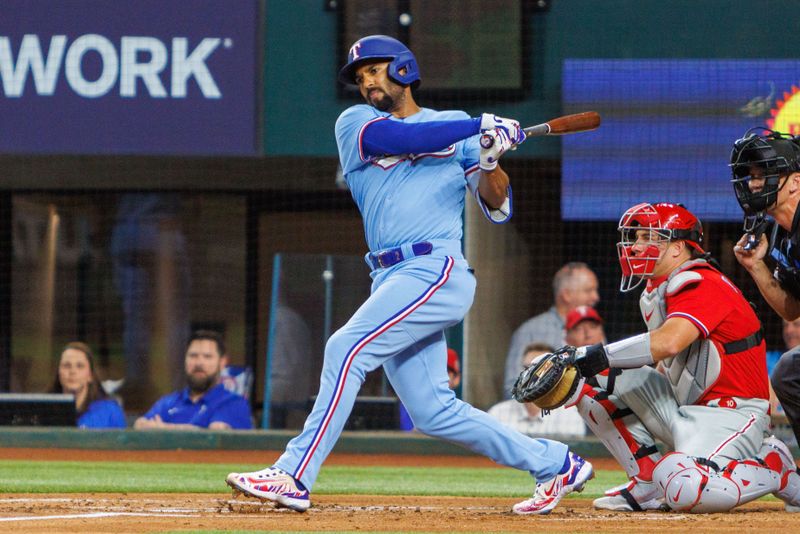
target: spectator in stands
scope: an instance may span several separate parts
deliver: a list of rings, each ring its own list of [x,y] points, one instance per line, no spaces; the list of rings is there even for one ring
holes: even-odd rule
[[[783,338],[787,348],[792,348],[800,346],[800,318],[793,321],[783,321]]]
[[[783,320],[782,335],[784,343],[784,350],[771,350],[767,351],[767,372],[771,376],[774,368],[784,353],[800,346],[800,318],[791,321]],[[776,415],[779,420],[786,417],[779,402],[770,383],[770,403],[774,423]]]
[[[590,345],[606,342],[602,319],[598,312],[593,308],[589,306],[578,306],[567,314],[565,321],[565,344],[577,347]]]
[[[448,383],[450,389],[454,390],[460,385],[461,379],[459,356],[455,349],[447,348],[447,361]],[[407,411],[402,403],[399,403],[398,409],[399,411],[399,425],[401,430],[410,431],[414,430],[414,425]]]
[[[541,409],[532,403],[520,403],[513,399],[502,401],[489,409],[488,413],[502,423],[524,434],[534,437],[545,437],[552,436],[578,438],[585,436],[586,432],[585,423],[576,409],[563,407],[553,410],[544,417]],[[521,361],[521,368],[526,368],[539,356],[553,351],[553,347],[540,343],[534,343],[525,348]]]
[[[120,405],[115,401],[108,397],[102,386],[95,368],[93,352],[87,344],[80,342],[70,342],[64,348],[61,354],[58,369],[50,393],[70,393],[74,395],[78,417],[77,425],[81,428],[126,428],[126,423],[125,417]]]
[[[564,346],[564,323],[567,313],[575,307],[584,305],[593,306],[600,300],[598,292],[598,280],[593,271],[584,262],[570,262],[559,269],[553,279],[554,304],[549,310],[526,321],[513,333],[506,358],[503,389],[504,398],[510,398],[511,389],[521,371],[520,355],[524,353],[524,348],[532,343],[541,343],[554,347]]]
[[[783,320],[782,334],[784,343],[785,350],[771,350],[767,352],[767,361],[768,373],[771,375],[773,369],[783,353],[796,347],[800,346],[800,318],[791,321]]]
[[[140,429],[251,429],[252,425],[250,406],[244,398],[227,390],[220,380],[221,373],[227,362],[225,345],[221,335],[217,332],[200,330],[192,334],[185,352],[185,372],[188,385],[185,389],[171,393],[159,399],[145,415],[136,420],[133,428]]]
[[[453,349],[449,348],[447,350],[447,361],[448,383],[450,389],[455,390],[460,385],[461,379],[459,356],[457,352]]]

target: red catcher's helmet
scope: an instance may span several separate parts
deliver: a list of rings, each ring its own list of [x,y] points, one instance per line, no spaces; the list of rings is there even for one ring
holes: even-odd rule
[[[703,240],[703,232],[701,221],[681,204],[663,203],[652,204],[642,203],[628,209],[622,216],[619,222],[618,229],[622,238],[617,244],[617,250],[622,273],[620,291],[625,292],[637,288],[644,278],[651,276],[662,253],[658,246],[660,242],[681,240],[701,254],[705,253],[701,245]],[[650,230],[647,234],[637,236],[637,231]],[[634,253],[633,246],[638,245],[639,253]]]

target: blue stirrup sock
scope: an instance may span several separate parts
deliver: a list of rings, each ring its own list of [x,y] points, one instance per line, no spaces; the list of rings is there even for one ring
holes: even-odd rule
[[[564,464],[558,474],[566,474],[569,469],[571,465],[570,455],[568,451],[566,457]]]

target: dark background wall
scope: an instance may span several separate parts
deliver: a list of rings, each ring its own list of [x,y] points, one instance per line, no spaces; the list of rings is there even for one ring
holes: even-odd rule
[[[530,12],[527,48],[532,80],[523,99],[500,103],[488,95],[485,102],[457,106],[473,113],[490,111],[534,124],[560,114],[561,65],[565,58],[797,58],[793,19],[797,6],[792,0],[768,0],[757,3],[741,0],[663,0],[551,0],[546,11]],[[336,149],[332,133],[335,120],[341,110],[353,101],[338,99],[335,75],[339,67],[336,12],[323,10],[324,2],[313,0],[286,1],[266,1],[264,93],[264,152],[268,155],[335,155]],[[538,143],[516,157],[557,157],[559,153],[557,141]],[[459,102],[441,102],[438,107],[457,105]]]
[[[262,5],[261,137],[264,153],[251,157],[105,156],[79,155],[32,156],[15,154],[0,155],[0,234],[8,237],[0,254],[0,280],[13,285],[8,264],[14,261],[11,201],[46,199],[31,209],[46,214],[49,204],[62,211],[82,194],[81,217],[103,221],[100,231],[112,225],[115,203],[102,201],[120,192],[166,190],[200,197],[197,206],[217,206],[220,195],[233,200],[236,210],[210,210],[217,219],[207,227],[196,215],[207,213],[198,207],[185,213],[187,227],[213,244],[206,249],[189,243],[195,269],[205,270],[202,279],[223,283],[233,270],[236,283],[214,289],[213,299],[227,298],[224,317],[238,361],[255,365],[257,382],[263,379],[273,253],[362,255],[366,251],[358,214],[347,193],[334,185],[337,163],[333,129],[338,114],[358,100],[343,96],[334,79],[340,66],[338,14],[321,0],[265,0]],[[531,0],[520,0],[527,8],[524,49],[530,78],[521,95],[506,99],[490,93],[472,98],[420,96],[420,103],[431,107],[464,109],[474,115],[489,111],[533,124],[561,114],[561,68],[567,58],[796,58],[794,14],[796,1],[690,0],[552,0],[539,10]],[[548,308],[552,299],[550,281],[557,267],[570,260],[585,260],[597,271],[601,281],[601,308],[612,340],[641,329],[635,295],[622,295],[617,291],[619,272],[614,248],[616,221],[562,223],[560,215],[560,142],[554,138],[537,140],[508,155],[504,165],[512,176],[516,211],[505,235],[508,243],[502,254],[520,264],[514,278],[501,281],[506,290],[502,315],[472,336],[486,335],[495,340],[491,349],[474,350],[470,357],[475,371],[490,377],[468,396],[486,406],[497,398],[508,336],[521,321]],[[733,259],[729,249],[739,234],[740,222],[706,224],[709,246],[726,270],[754,301],[761,301],[751,281]],[[86,331],[89,341],[100,344],[99,319],[103,314],[117,322],[106,345],[112,363],[119,360],[120,310],[96,311],[80,323],[70,311],[49,348]],[[19,302],[0,299],[0,359],[11,365],[21,353],[12,353],[13,318],[25,315],[14,311]],[[60,309],[74,310],[79,302],[105,300],[116,308],[107,265],[102,286],[89,296],[76,294],[72,284]],[[203,323],[220,322],[207,291],[192,299]],[[780,347],[780,323],[764,303],[760,304],[770,346]],[[500,272],[482,271],[478,280],[498,280]],[[46,374],[56,355],[47,355],[45,364],[33,368]],[[0,387],[9,383],[8,367],[0,365]],[[100,248],[107,246],[107,232],[96,231]],[[33,267],[19,264],[17,279]],[[36,313],[35,304],[27,303],[26,314]],[[209,236],[208,227],[226,229]]]

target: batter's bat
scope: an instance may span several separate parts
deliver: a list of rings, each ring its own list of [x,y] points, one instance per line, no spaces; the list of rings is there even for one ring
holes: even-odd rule
[[[524,128],[525,133],[527,138],[538,136],[557,135],[561,135],[584,132],[596,129],[600,126],[601,120],[599,113],[592,111],[563,116],[552,119],[544,123]],[[494,143],[494,138],[488,134],[484,134],[481,138],[480,143],[482,147],[486,149],[491,148]]]

